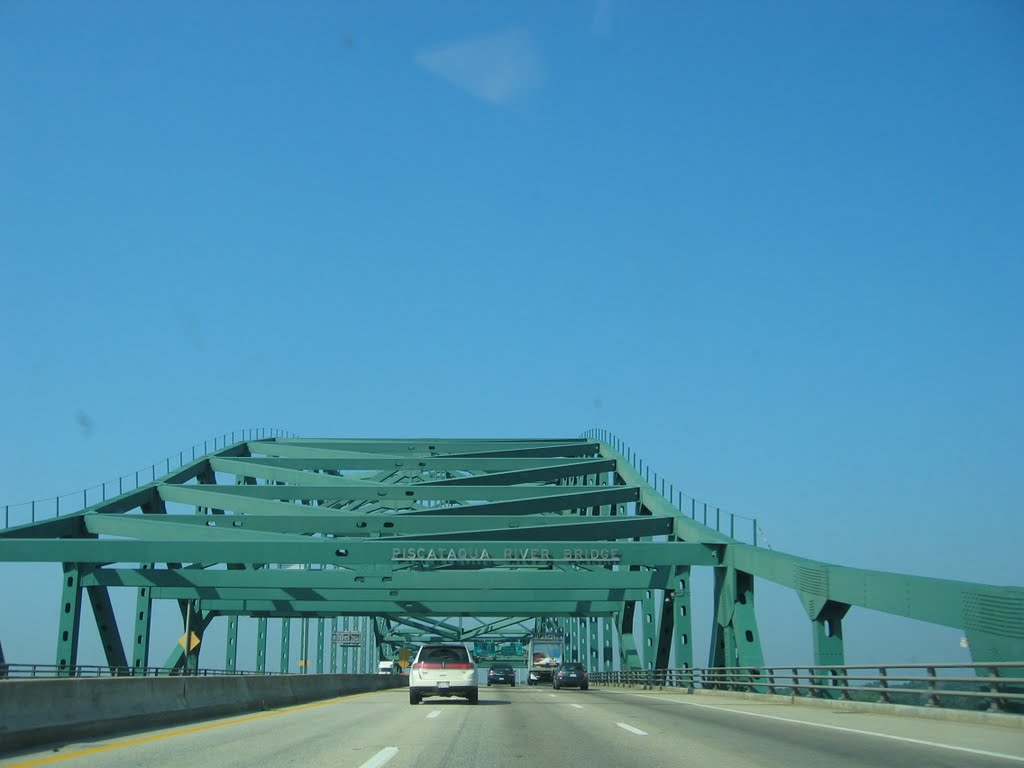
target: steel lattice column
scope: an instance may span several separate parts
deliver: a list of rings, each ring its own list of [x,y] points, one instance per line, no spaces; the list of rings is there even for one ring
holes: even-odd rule
[[[261,673],[266,673],[266,651],[267,643],[268,621],[267,617],[259,617],[257,624],[257,646],[256,659],[257,671]]]
[[[150,635],[152,600],[149,587],[139,587],[137,593],[133,639],[133,656],[132,665],[133,669],[144,670],[148,665],[150,642]],[[141,568],[143,571],[152,569],[153,564],[142,564]]]
[[[232,672],[236,671],[237,655],[238,615],[230,615],[228,618],[228,625],[226,641],[225,670]]]
[[[600,671],[612,671],[614,666],[613,623],[611,616],[602,618],[602,650]]]
[[[332,617],[331,622],[331,639],[330,662],[330,673],[335,674],[338,670],[338,657],[337,659],[338,647],[334,639],[338,630],[338,621],[337,617]]]
[[[75,563],[63,563],[63,580],[59,622],[56,661],[59,676],[73,675],[77,663],[81,610],[81,599],[82,589],[80,583],[81,574],[79,565]]]
[[[279,671],[285,673],[290,671],[290,648],[291,620],[288,618],[281,618],[281,634]]]
[[[673,653],[674,659],[672,663],[677,668],[689,669],[693,667],[692,627],[690,581],[691,569],[687,565],[675,568],[675,583],[670,606],[666,605],[671,611],[673,619],[672,635]]]
[[[317,674],[323,674],[324,670],[325,642],[325,619],[320,617],[317,621],[317,645],[316,668]]]

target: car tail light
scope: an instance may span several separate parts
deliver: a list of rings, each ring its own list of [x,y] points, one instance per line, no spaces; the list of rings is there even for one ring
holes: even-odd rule
[[[445,668],[450,669],[475,669],[475,665],[471,663],[450,663],[445,666]]]

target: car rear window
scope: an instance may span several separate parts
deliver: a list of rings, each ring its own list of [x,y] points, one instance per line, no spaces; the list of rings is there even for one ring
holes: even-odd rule
[[[425,648],[424,649],[419,660],[424,663],[465,663],[469,662],[469,656],[467,650],[463,647],[457,646]]]

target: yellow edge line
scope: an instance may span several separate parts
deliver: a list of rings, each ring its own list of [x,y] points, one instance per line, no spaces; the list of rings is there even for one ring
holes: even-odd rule
[[[233,725],[256,721],[282,714],[326,706],[383,692],[384,691],[372,691],[343,696],[328,700],[301,705],[296,705],[259,714],[170,732],[69,753],[37,759],[5,766],[4,768],[28,768],[80,757],[167,739]]]

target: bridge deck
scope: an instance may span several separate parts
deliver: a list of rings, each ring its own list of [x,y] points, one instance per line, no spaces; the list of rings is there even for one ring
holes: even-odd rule
[[[349,768],[472,768],[509,766],[668,767],[720,764],[737,767],[926,765],[933,766],[1004,766],[1024,763],[1024,728],[868,713],[852,713],[731,697],[599,688],[584,691],[520,687],[481,688],[480,705],[473,707],[459,700],[429,699],[419,706],[410,706],[406,689],[358,695],[303,706],[84,743],[67,744],[0,758],[0,768],[13,768],[49,764],[103,767],[213,765],[223,768],[251,768],[293,766]]]

